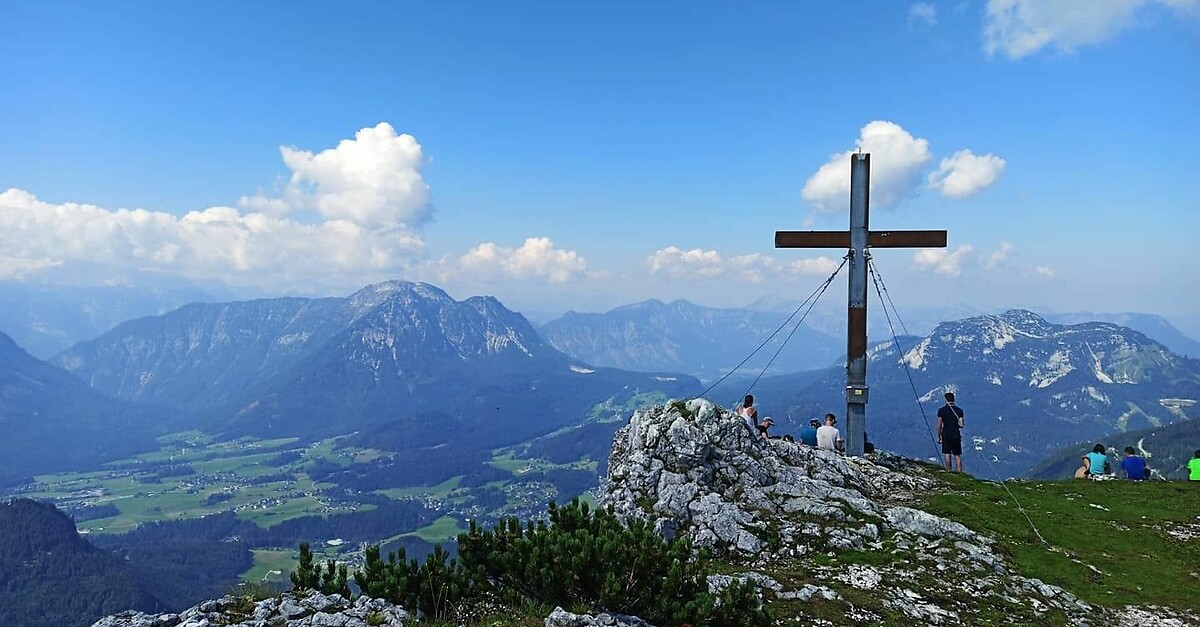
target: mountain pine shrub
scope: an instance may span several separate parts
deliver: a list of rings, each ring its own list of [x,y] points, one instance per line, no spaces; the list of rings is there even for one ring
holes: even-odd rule
[[[483,531],[472,522],[468,532],[459,536],[459,551],[462,564],[475,582],[484,582],[520,597],[562,606],[587,605],[639,616],[651,622],[666,625],[700,624],[721,627],[767,625],[768,620],[753,584],[737,582],[717,594],[709,593],[707,581],[708,554],[694,555],[689,541],[682,537],[667,541],[645,520],[635,519],[623,524],[611,510],[592,510],[575,498],[563,508],[552,502],[549,507],[549,525],[544,521],[521,523],[515,518],[507,518],[490,531]]]
[[[463,567],[438,544],[423,563],[407,559],[403,548],[389,554],[386,562],[382,559],[379,546],[374,544],[365,550],[363,568],[354,574],[355,581],[365,595],[374,598],[381,598],[410,609],[416,608],[435,619],[449,618],[456,607],[471,596],[474,589]]]
[[[326,563],[324,569],[313,563],[313,556],[308,543],[301,543],[298,568],[290,576],[294,591],[301,592],[308,590],[316,590],[326,595],[339,594],[349,599],[351,595],[348,585],[348,570],[344,564],[339,565],[331,558]]]
[[[302,542],[299,546],[299,563],[297,569],[289,575],[293,585],[293,590],[299,592],[320,589],[320,568],[313,565],[313,556],[308,543]]]

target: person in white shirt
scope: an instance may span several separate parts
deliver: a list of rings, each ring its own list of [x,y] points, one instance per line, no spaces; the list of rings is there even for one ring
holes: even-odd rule
[[[742,405],[738,407],[737,412],[743,419],[754,435],[758,435],[758,414],[757,410],[754,406],[754,399],[753,395],[747,394],[744,398]]]
[[[837,420],[834,414],[830,413],[825,415],[825,425],[817,428],[817,447],[828,450],[837,450],[837,444],[841,439],[840,431],[835,427]]]

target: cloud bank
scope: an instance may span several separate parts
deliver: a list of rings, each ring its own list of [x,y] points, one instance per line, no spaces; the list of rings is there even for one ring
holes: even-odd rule
[[[741,281],[758,284],[769,278],[781,278],[803,276],[822,276],[830,274],[839,266],[834,259],[823,256],[787,262],[759,253],[736,255],[724,259],[716,250],[691,249],[684,250],[674,246],[669,246],[652,253],[645,261],[652,274],[680,280],[708,279],[730,275]]]
[[[456,278],[468,278],[475,281],[502,278],[523,280],[540,279],[559,284],[587,276],[587,262],[575,252],[558,249],[548,237],[529,237],[519,248],[503,247],[491,242],[480,244],[454,262],[445,262],[441,274],[444,281]]]
[[[1138,14],[1149,6],[1162,5],[1178,12],[1195,11],[1200,4],[1200,0],[988,0],[984,22],[984,49],[990,57],[999,54],[1015,60],[1031,55],[1051,45],[1063,52],[1070,53],[1083,46],[1102,43],[1135,24]]]
[[[109,209],[84,203],[48,203],[16,187],[0,193],[0,247],[6,255],[0,264],[0,278],[21,278],[42,269],[66,263],[104,264],[119,268],[170,271],[194,279],[218,279],[234,284],[258,286],[278,291],[336,286],[344,288],[406,272],[424,255],[424,243],[417,229],[430,218],[429,189],[420,171],[424,161],[420,144],[410,135],[399,135],[389,123],[362,129],[333,148],[314,153],[291,147],[281,147],[281,156],[292,174],[281,198],[260,194],[239,198],[240,209],[221,205],[178,215],[141,209]]]

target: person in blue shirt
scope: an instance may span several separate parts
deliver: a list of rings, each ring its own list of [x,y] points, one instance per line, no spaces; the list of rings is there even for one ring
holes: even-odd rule
[[[1088,474],[1094,476],[1109,474],[1108,461],[1107,457],[1105,453],[1106,450],[1103,444],[1097,443],[1091,452],[1084,456],[1087,464]]]
[[[814,418],[809,420],[809,425],[801,430],[800,437],[802,443],[811,446],[817,446],[817,429],[820,425],[820,422]]]
[[[1124,450],[1125,456],[1121,462],[1120,468],[1125,477],[1134,481],[1142,481],[1149,477],[1149,470],[1143,458],[1135,454],[1135,450],[1131,447],[1126,446]]]

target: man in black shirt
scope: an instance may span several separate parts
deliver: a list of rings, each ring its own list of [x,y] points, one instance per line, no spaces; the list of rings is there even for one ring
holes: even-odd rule
[[[958,473],[963,471],[961,430],[964,425],[964,411],[954,404],[955,396],[953,392],[948,392],[943,395],[947,403],[937,411],[937,437],[942,446],[942,451],[945,457],[945,465],[947,470],[952,470],[952,458],[957,468]]]

